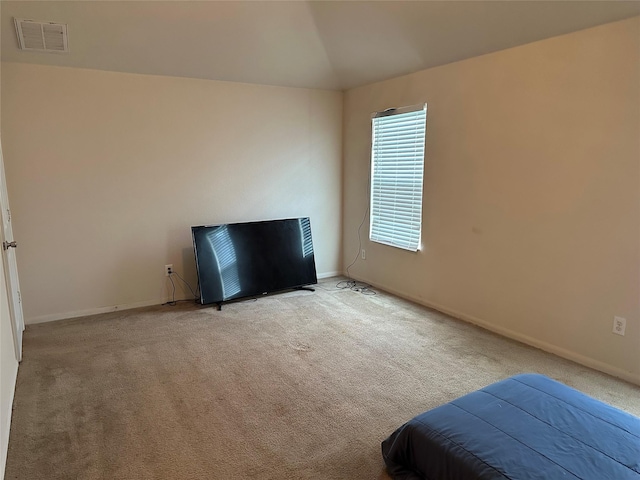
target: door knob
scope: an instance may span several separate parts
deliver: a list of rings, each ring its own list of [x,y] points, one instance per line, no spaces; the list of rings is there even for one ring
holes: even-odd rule
[[[4,241],[3,244],[3,250],[8,250],[8,248],[15,248],[17,247],[17,243],[16,241],[12,241],[10,242]]]

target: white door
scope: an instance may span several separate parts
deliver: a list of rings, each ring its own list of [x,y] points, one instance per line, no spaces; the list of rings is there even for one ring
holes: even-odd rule
[[[9,307],[11,318],[11,323],[14,339],[15,352],[17,360],[21,362],[22,352],[22,334],[24,330],[24,323],[19,284],[15,249],[16,251],[17,244],[14,240],[12,229],[5,174],[1,145],[0,146],[0,215],[2,222],[2,229],[0,229],[0,240],[2,243],[2,258],[4,265],[4,271],[7,287],[7,292],[9,299]]]

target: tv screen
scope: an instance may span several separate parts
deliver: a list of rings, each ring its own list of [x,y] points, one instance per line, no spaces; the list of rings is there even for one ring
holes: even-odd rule
[[[202,304],[220,303],[231,300],[291,289],[317,283],[310,219],[304,218],[192,227],[192,232],[200,290],[200,300]]]

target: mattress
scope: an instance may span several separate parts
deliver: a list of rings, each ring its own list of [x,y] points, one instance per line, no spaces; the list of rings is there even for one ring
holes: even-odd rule
[[[522,374],[498,382],[417,416],[399,428],[382,443],[382,453],[389,473],[396,480],[425,479],[429,480],[520,479],[640,480],[640,419],[542,375]]]

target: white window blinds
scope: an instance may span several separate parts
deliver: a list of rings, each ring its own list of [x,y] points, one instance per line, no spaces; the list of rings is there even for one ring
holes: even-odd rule
[[[420,245],[425,142],[427,105],[417,106],[391,110],[375,114],[372,120],[372,162],[370,240],[412,251],[417,251]]]

